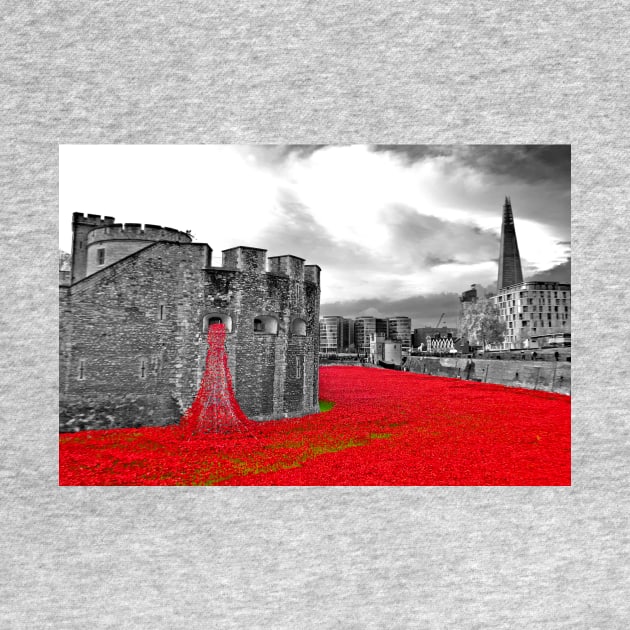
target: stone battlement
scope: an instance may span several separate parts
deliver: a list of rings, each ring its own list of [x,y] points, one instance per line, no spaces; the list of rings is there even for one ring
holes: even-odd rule
[[[265,249],[241,246],[222,251],[222,268],[227,270],[246,271],[263,274],[268,273],[287,277],[302,282],[307,281],[319,286],[320,273],[321,269],[318,265],[304,265],[304,259],[296,256],[290,255],[267,257]]]
[[[78,212],[74,212],[72,220],[74,224],[78,223],[83,224],[87,224],[96,226],[107,225],[111,225],[115,223],[115,218],[110,216],[102,216],[94,214],[85,214]]]
[[[113,223],[105,226],[95,228],[88,233],[87,238],[87,244],[89,245],[100,242],[114,240],[139,240],[158,241],[163,240],[173,242],[189,243],[193,241],[190,235],[186,233],[172,228],[159,226],[160,225],[133,223]]]

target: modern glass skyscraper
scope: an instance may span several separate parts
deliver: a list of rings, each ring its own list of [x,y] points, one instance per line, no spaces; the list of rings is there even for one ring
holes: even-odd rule
[[[523,282],[522,268],[516,235],[510,198],[506,196],[503,208],[503,216],[501,234],[499,264],[497,291],[506,287]]]

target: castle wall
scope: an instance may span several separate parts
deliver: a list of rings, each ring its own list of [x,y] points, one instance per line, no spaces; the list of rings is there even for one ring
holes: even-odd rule
[[[223,253],[224,264],[235,268],[231,272],[224,269],[210,269],[206,271],[206,308],[208,312],[226,309],[233,322],[234,332],[227,335],[226,344],[236,397],[245,413],[250,417],[261,420],[318,412],[318,373],[312,366],[317,365],[319,305],[319,285],[304,281],[303,261],[295,257],[278,257],[277,265],[270,258],[270,268],[284,271],[276,273],[265,272],[265,251],[252,248],[234,248]],[[255,331],[254,320],[260,316],[276,318],[277,333]],[[300,335],[291,328],[296,319],[304,320],[306,335]],[[226,274],[231,274],[229,284],[225,281]]]
[[[69,375],[71,352],[72,324],[72,318],[69,293],[70,291],[69,284],[65,284],[59,286],[59,332],[60,336],[59,347],[59,371],[60,395],[68,380]]]
[[[227,334],[226,347],[237,400],[247,415],[260,420],[318,412],[318,373],[317,368],[319,301],[319,285],[303,280],[303,270],[291,260],[284,273],[265,273],[264,249],[236,248],[223,255],[233,268],[206,268],[210,251],[207,245],[159,243],[152,245],[89,277],[67,289],[67,296],[61,300],[64,324],[60,329],[60,425],[62,430],[124,426],[143,426],[175,423],[194,398],[203,374],[207,341],[203,323],[209,314],[231,317],[232,331]],[[255,331],[255,318],[276,318],[277,332]],[[309,277],[314,278],[318,269],[309,269]]]
[[[158,243],[118,263],[70,287],[67,309],[70,326],[61,330],[60,344],[67,348],[68,364],[66,377],[60,383],[60,425],[63,430],[120,426],[147,426],[168,424],[177,421],[184,404],[189,403],[183,383],[187,383],[196,372],[197,348],[191,348],[186,344],[191,308],[188,298],[199,284],[201,269],[206,258],[206,247],[202,245],[181,246],[164,243]]]

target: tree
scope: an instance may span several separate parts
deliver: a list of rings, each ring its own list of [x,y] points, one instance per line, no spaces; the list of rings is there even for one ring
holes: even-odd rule
[[[463,313],[460,323],[460,331],[461,335],[467,338],[471,344],[476,344],[485,349],[488,344],[499,343],[503,341],[507,327],[505,322],[500,318],[499,309],[489,299],[480,299],[476,302],[467,304]]]

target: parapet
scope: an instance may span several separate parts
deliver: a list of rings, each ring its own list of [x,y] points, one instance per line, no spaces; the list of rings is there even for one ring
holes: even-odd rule
[[[87,242],[88,246],[94,243],[111,240],[134,240],[161,241],[185,243],[192,243],[192,237],[187,233],[172,228],[149,224],[145,224],[144,227],[139,223],[113,223],[103,227],[98,227],[90,231],[87,237]]]
[[[91,225],[97,227],[111,225],[115,224],[115,218],[110,216],[101,217],[100,215],[92,214],[85,214],[78,212],[74,212],[72,216],[72,220],[73,224],[78,224]]]
[[[304,265],[304,259],[291,255],[277,256],[266,258],[267,250],[258,248],[239,246],[222,251],[222,268],[241,271],[251,271],[262,274],[268,270],[269,273],[281,275],[302,282],[307,281],[319,285],[321,268],[317,265]]]
[[[284,255],[282,256],[269,257],[269,272],[272,273],[282,274],[299,281],[304,281],[304,259],[290,255]]]
[[[263,274],[266,270],[266,256],[267,250],[256,248],[239,246],[222,251],[222,266],[227,269],[233,269],[243,271],[254,271]]]
[[[321,268],[317,265],[306,265],[304,268],[304,280],[315,284],[320,287],[320,280]]]

